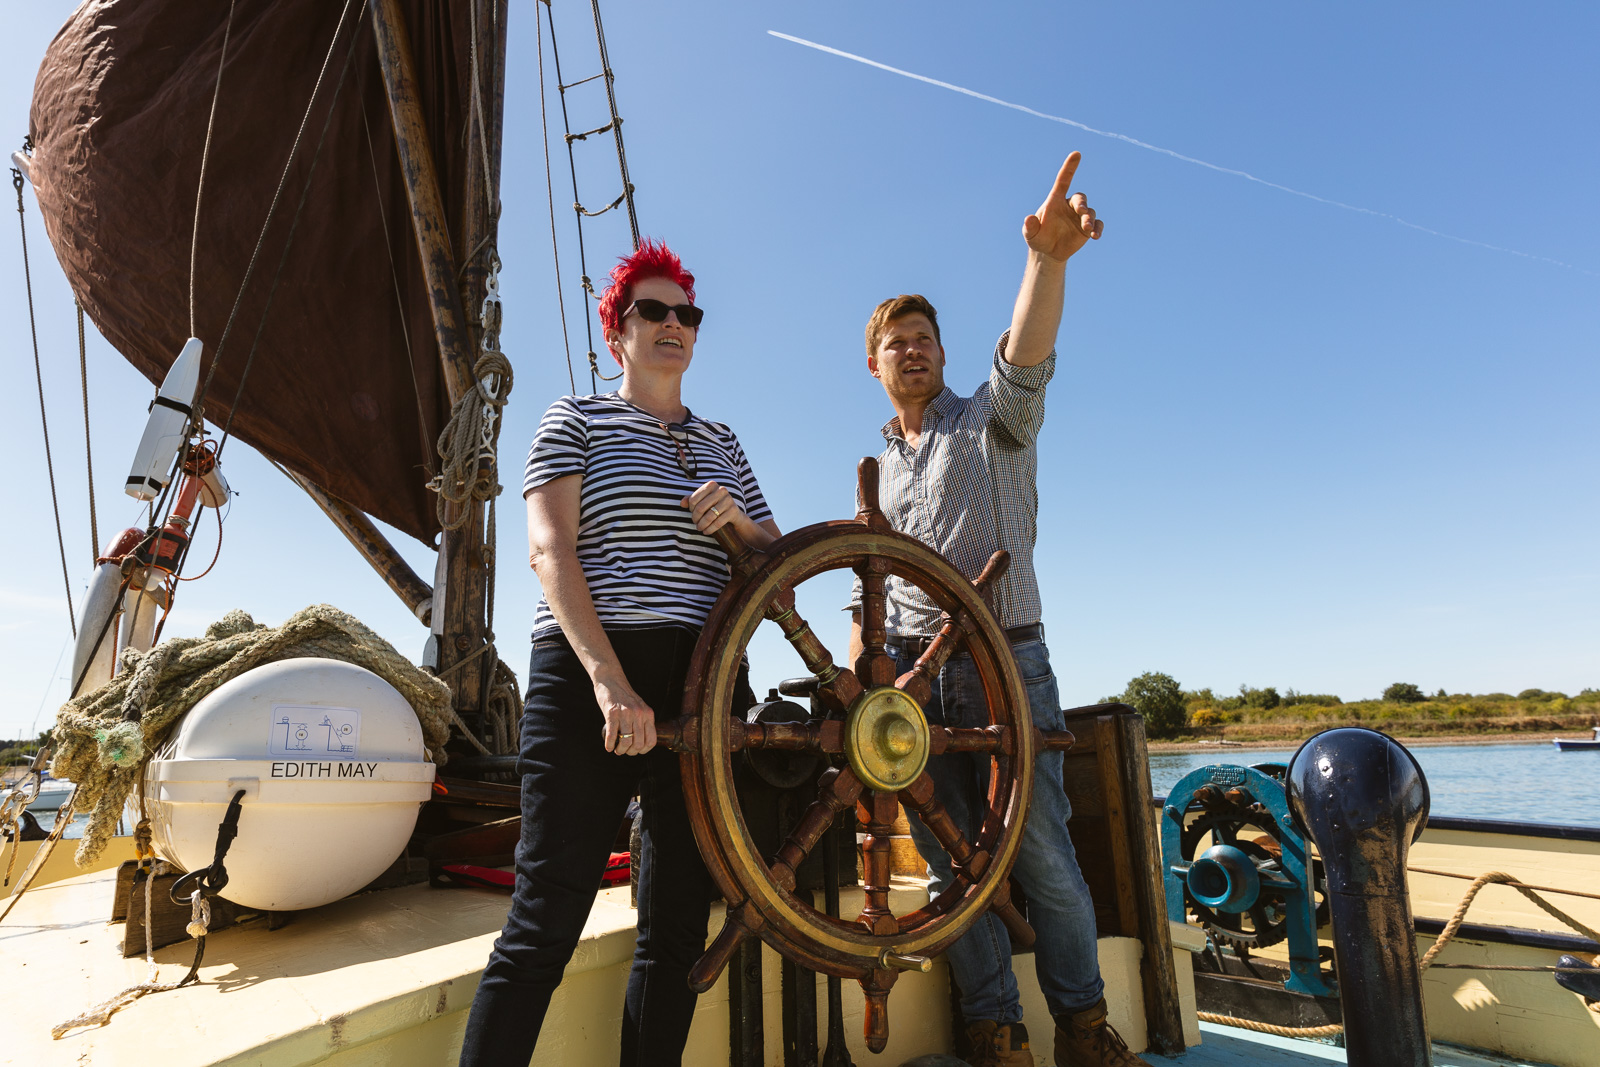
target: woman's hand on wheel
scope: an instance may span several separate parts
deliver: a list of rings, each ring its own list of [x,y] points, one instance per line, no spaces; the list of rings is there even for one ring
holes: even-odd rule
[[[714,481],[707,481],[692,494],[680,500],[681,505],[691,511],[696,526],[702,533],[711,534],[722,527],[729,525],[748,540],[747,528],[754,526],[725,487]]]
[[[639,697],[625,679],[602,678],[594,681],[593,686],[597,702],[604,718],[603,738],[606,751],[622,755],[642,755],[654,747],[657,739],[653,709]]]

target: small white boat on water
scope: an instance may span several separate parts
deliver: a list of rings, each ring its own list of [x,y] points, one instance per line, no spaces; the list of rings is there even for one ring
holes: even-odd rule
[[[1553,738],[1553,743],[1560,751],[1572,751],[1587,750],[1600,751],[1600,724],[1592,728],[1593,737],[1588,739],[1574,738]]]
[[[36,813],[45,812],[54,812],[60,809],[72,793],[75,787],[74,783],[63,779],[51,778],[46,771],[39,786],[38,794],[32,802],[28,804],[26,810]],[[25,789],[25,786],[18,786],[17,790]]]

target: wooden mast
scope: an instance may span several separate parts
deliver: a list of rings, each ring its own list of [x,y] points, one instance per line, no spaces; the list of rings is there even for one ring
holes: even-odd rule
[[[459,301],[464,308],[473,361],[480,355],[483,336],[482,308],[486,280],[497,256],[497,245],[508,0],[466,0],[474,9],[476,72],[469,63],[468,78],[477,77],[481,92],[475,102],[470,92],[466,102],[467,136],[461,231],[457,238]],[[442,543],[444,584],[444,628],[439,643],[440,671],[470,655],[476,658],[456,671],[451,684],[462,719],[477,728],[496,666],[493,655],[476,656],[490,635],[487,614],[492,595],[490,563],[495,546],[485,544],[484,503],[471,498],[469,519],[459,530],[445,532]],[[483,108],[481,131],[487,140],[481,139],[475,108]]]
[[[488,202],[482,177],[484,152],[477,139],[477,123],[469,118],[469,156],[466,167],[464,222],[458,245],[464,251],[476,251],[459,276],[430,140],[421,108],[409,36],[399,0],[374,0],[372,8],[374,35],[399,158],[404,176],[416,243],[423,271],[450,405],[474,387],[472,371],[481,334],[475,313],[470,319],[463,308],[477,308],[497,222],[497,211]],[[485,683],[495,667],[488,657],[475,655],[485,646],[488,586],[482,504],[469,502],[465,525],[442,536],[440,578],[435,584],[433,628],[438,638],[438,670],[449,677],[457,713],[474,731],[481,728]],[[503,0],[466,0],[475,5],[480,73],[490,72],[483,96],[492,183],[498,187],[506,9]],[[466,114],[473,115],[470,88]]]
[[[425,626],[431,624],[433,588],[417,574],[367,515],[363,511],[332,495],[301,475],[285,467],[279,467],[289,478],[303,489]]]

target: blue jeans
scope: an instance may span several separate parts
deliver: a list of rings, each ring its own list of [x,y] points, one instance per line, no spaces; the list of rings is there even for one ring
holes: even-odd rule
[[[1093,1007],[1104,994],[1099,971],[1094,907],[1066,827],[1072,811],[1063,787],[1062,754],[1053,752],[1038,756],[1027,824],[1013,873],[1028,897],[1030,921],[1037,935],[1034,952],[1038,981],[1052,1015],[1059,1016]],[[1022,1021],[1022,1010],[1013,972],[1009,936],[1001,920],[987,913],[945,953],[960,992],[962,1013],[968,1020],[989,1019],[1005,1024]],[[969,841],[975,840],[985,810],[991,763],[987,755],[956,754],[930,757],[928,767],[937,796]],[[965,654],[947,662],[924,709],[931,726],[982,727],[988,723],[986,702],[974,662]],[[1045,730],[1065,728],[1056,683],[1042,639],[1012,646],[1026,685],[1034,725]],[[909,826],[916,846],[931,868],[930,894],[938,894],[952,879],[951,859],[913,812]],[[899,673],[910,669],[914,661],[891,650]]]
[[[521,722],[522,828],[516,855],[516,883],[506,923],[488,961],[468,1018],[461,1063],[465,1067],[528,1067],[552,996],[579,941],[619,826],[635,791],[641,796],[642,840],[635,953],[624,1002],[620,1062],[623,1067],[663,1067],[680,1064],[697,997],[687,984],[687,973],[704,951],[709,909],[716,890],[696,847],[683,796],[678,756],[661,745],[642,756],[619,756],[603,750],[602,719],[588,675],[565,637],[557,632],[536,638],[531,657],[527,701]],[[685,675],[698,634],[684,627],[607,631],[629,683],[663,721],[680,712]],[[741,669],[740,692],[749,701],[748,683]]]

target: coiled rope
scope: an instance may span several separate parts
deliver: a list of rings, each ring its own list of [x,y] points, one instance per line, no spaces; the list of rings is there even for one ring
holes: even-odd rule
[[[188,710],[219,686],[259,665],[296,657],[326,657],[368,668],[395,687],[417,712],[432,759],[443,764],[452,721],[450,685],[413,664],[359,620],[326,604],[304,608],[276,629],[257,624],[244,611],[234,610],[208,628],[203,638],[175,637],[144,654],[132,649],[123,651],[119,672],[107,685],[68,702],[60,708],[53,734],[59,750],[51,772],[78,783],[79,810],[89,810],[89,821],[75,856],[78,866],[90,864],[109,842],[127,798],[143,774],[143,767]]]
[[[1579,968],[1477,964],[1436,964],[1436,957],[1454,939],[1478,893],[1488,884],[1503,884],[1516,890],[1551,916],[1592,941],[1600,942],[1600,932],[1582,923],[1540,896],[1539,889],[1584,897],[1597,897],[1595,893],[1529,886],[1506,872],[1490,871],[1476,877],[1434,943],[1419,961],[1419,970],[1424,973],[1430,968],[1555,973],[1577,973]],[[1344,1031],[1342,1023],[1310,1027],[1288,1027],[1209,1012],[1196,1012],[1199,1020],[1285,1037],[1332,1037]],[[1416,873],[1461,878],[1472,877],[1452,872],[1419,868],[1409,868]],[[1600,1002],[1584,999],[1589,1011],[1600,1014]]]
[[[503,490],[498,480],[495,445],[498,434],[499,411],[504,407],[513,384],[513,371],[508,357],[496,350],[486,350],[474,365],[474,388],[460,396],[435,446],[442,461],[440,474],[427,484],[437,494],[436,515],[445,530],[459,530],[470,520],[469,500],[490,501]],[[486,322],[484,334],[486,346],[491,334]],[[484,379],[491,379],[493,384],[487,387]]]

